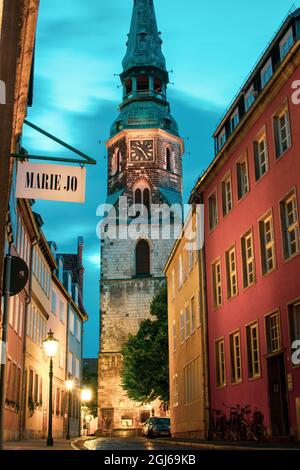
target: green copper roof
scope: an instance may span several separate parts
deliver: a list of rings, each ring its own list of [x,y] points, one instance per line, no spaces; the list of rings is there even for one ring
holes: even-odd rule
[[[161,46],[162,42],[158,31],[153,0],[134,0],[134,4],[131,23],[130,32],[128,36],[127,51],[122,63],[124,71],[132,67],[141,66],[153,66],[166,71],[165,59],[161,50]]]

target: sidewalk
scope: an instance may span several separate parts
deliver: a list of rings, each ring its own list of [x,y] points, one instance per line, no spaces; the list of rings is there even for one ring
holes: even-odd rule
[[[253,451],[262,450],[300,450],[300,442],[295,441],[291,442],[284,441],[282,442],[266,441],[258,443],[259,442],[245,441],[208,441],[195,439],[165,438],[164,438],[154,440],[157,441],[161,441],[175,445],[182,446],[188,446],[195,449],[218,450],[255,450]]]
[[[54,451],[61,450],[77,450],[72,447],[73,440],[70,441],[62,439],[55,439],[53,447],[46,447],[46,440],[40,439],[35,440],[31,440],[11,441],[6,442],[4,446],[4,450],[22,450],[20,451],[29,450],[56,450]]]

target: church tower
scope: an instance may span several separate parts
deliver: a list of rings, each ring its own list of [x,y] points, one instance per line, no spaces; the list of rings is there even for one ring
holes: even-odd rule
[[[127,197],[128,205],[141,204],[146,208],[147,221],[151,219],[151,204],[182,205],[182,157],[184,149],[183,142],[178,133],[177,124],[170,112],[170,106],[167,100],[167,86],[170,81],[161,47],[162,42],[157,26],[153,0],[134,0],[130,32],[128,36],[127,51],[122,63],[123,70],[120,76],[123,90],[123,98],[119,110],[119,115],[111,127],[110,138],[107,142],[108,160],[108,178],[107,203],[117,207],[121,197]],[[130,334],[136,334],[141,322],[150,316],[149,309],[153,297],[164,280],[163,269],[174,244],[174,239],[156,239],[145,233],[135,239],[122,237],[101,240],[100,321],[99,382],[98,393],[98,405],[99,429],[104,432],[139,428],[149,413],[149,407],[131,401],[121,386],[120,372],[122,365],[121,349]],[[118,220],[117,227],[120,231],[123,223],[128,226],[135,220],[129,215],[123,222]]]

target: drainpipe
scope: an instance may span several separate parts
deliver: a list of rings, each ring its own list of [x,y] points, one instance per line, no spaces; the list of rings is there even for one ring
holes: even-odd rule
[[[24,438],[25,427],[26,417],[26,378],[25,363],[25,359],[27,340],[27,328],[28,312],[28,308],[31,302],[32,298],[32,277],[33,273],[32,269],[33,259],[33,253],[34,247],[40,242],[38,237],[31,245],[30,255],[29,284],[29,292],[26,300],[24,316],[23,327],[23,344],[22,367],[22,383],[21,402],[21,406],[20,408],[21,412],[19,428],[19,438],[20,440]]]
[[[207,293],[206,280],[205,257],[205,246],[204,244],[199,253],[199,282],[202,307],[202,317],[201,321],[202,325],[201,332],[201,355],[202,359],[203,381],[203,389],[204,393],[203,400],[203,413],[204,435],[206,439],[208,431],[209,413],[207,409],[210,405],[210,389],[209,385],[210,383],[209,360],[209,351],[208,346],[209,342],[208,337],[207,305]],[[198,203],[203,203],[203,199],[201,195]],[[204,223],[204,220],[200,222]]]

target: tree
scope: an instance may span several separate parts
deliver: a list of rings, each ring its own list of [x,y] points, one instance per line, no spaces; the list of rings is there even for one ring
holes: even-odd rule
[[[159,397],[163,402],[168,403],[169,399],[169,378],[168,333],[167,286],[164,284],[153,298],[150,308],[150,312],[155,318],[155,320],[148,319],[142,322],[136,335],[130,335],[128,340],[122,350],[123,358],[123,366],[121,376],[122,380],[122,384],[130,399],[144,403],[148,403]]]

